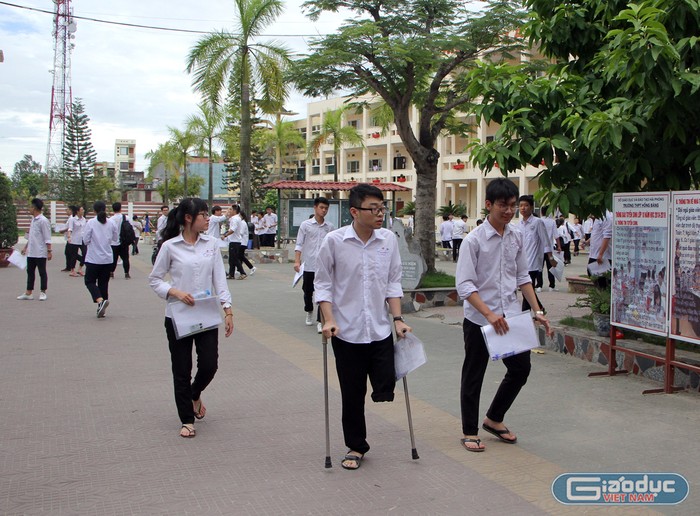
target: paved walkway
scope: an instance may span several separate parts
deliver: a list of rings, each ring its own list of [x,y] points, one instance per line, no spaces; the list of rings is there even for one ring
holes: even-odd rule
[[[551,353],[533,356],[533,374],[505,421],[519,436],[518,445],[506,445],[486,435],[487,452],[476,454],[461,450],[458,395],[463,346],[460,327],[410,315],[408,321],[426,345],[429,362],[409,377],[419,461],[412,461],[402,390],[393,404],[368,404],[369,437],[372,449],[358,472],[340,469],[339,458],[345,453],[340,425],[340,400],[332,362],[330,380],[332,469],[324,469],[323,380],[321,344],[314,328],[305,326],[300,289],[291,289],[291,265],[264,265],[247,281],[231,281],[236,329],[231,339],[221,339],[219,373],[203,397],[209,410],[194,440],[179,439],[163,320],[163,304],[147,286],[150,251],[145,245],[132,268],[132,280],[126,281],[120,272],[112,282],[108,317],[98,320],[83,281],[61,272],[61,248],[57,246],[56,259],[49,264],[49,301],[16,301],[25,284],[25,274],[15,268],[0,270],[0,357],[0,466],[0,514],[223,514],[227,515],[334,514],[598,514],[696,514],[700,499],[700,450],[696,442],[700,420],[700,397],[686,394],[641,396],[648,383],[635,377],[587,378],[599,366]],[[668,471],[683,474],[691,484],[690,496],[681,506],[638,509],[571,508],[554,501],[549,487],[559,473],[580,471]],[[483,390],[484,406],[492,396],[503,373],[502,363],[490,364]],[[554,292],[543,294],[543,302],[554,304]]]

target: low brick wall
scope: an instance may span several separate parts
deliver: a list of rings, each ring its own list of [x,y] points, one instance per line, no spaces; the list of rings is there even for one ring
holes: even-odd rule
[[[603,366],[607,369],[610,357],[610,345],[608,339],[596,336],[593,332],[562,326],[555,326],[553,339],[547,338],[544,329],[538,325],[538,336],[540,345],[550,350],[582,359]],[[616,362],[619,369],[626,369],[631,374],[635,374],[663,384],[665,379],[665,373],[663,364],[664,348],[639,341],[622,340],[619,345],[660,357],[658,361],[619,350],[616,351]],[[676,367],[673,385],[680,388],[691,392],[700,393],[700,374],[686,368]],[[676,349],[676,360],[696,366],[700,366],[700,355]]]
[[[578,294],[586,294],[587,289],[593,286],[593,282],[589,278],[585,277],[575,276],[568,277],[567,275],[566,280],[568,287],[568,292]]]
[[[404,296],[402,300],[402,308],[404,313],[412,313],[427,308],[445,306],[456,306],[461,304],[456,289],[452,288],[425,288],[427,289],[408,290],[404,290]]]

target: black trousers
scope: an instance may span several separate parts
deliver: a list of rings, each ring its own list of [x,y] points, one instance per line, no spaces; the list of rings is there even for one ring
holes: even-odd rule
[[[175,402],[180,420],[183,424],[193,424],[195,419],[194,414],[193,402],[200,399],[201,394],[212,381],[218,368],[218,328],[185,337],[178,340],[174,330],[172,320],[166,316],[164,323],[170,351],[173,377]],[[197,359],[197,371],[193,382],[192,380],[192,349],[194,343]]]
[[[303,275],[303,279],[302,288],[304,295],[304,311],[308,313],[309,312],[313,312],[314,307],[313,304],[314,282],[315,276],[315,272],[311,271],[304,271]],[[320,323],[320,308],[317,315],[317,319]]]
[[[533,287],[533,289],[536,288],[536,284],[539,278],[540,286],[542,281],[542,271],[529,271],[529,273]],[[531,309],[531,306],[523,294],[522,310],[527,311]],[[535,296],[540,307],[536,307],[536,311],[540,309],[541,306],[544,311],[544,306],[541,301],[538,297],[535,291]]]
[[[121,244],[117,246],[111,246],[113,251],[113,259],[112,268],[111,272],[115,272],[117,267],[118,259],[122,258],[124,273],[128,275],[130,270],[130,266],[129,257],[130,259],[129,248],[130,244]]]
[[[546,253],[544,256],[544,265],[546,266],[547,270],[547,274],[550,288],[555,288],[556,284],[554,275],[550,272],[551,267],[552,267],[549,260],[548,259]]]
[[[72,271],[75,267],[77,262],[79,262],[81,266],[84,265],[84,258],[87,250],[87,246],[83,245],[73,244],[68,243],[66,246],[69,255],[68,268]]]
[[[462,242],[462,239],[453,239],[452,242],[453,258],[453,262],[456,262],[458,258],[459,254],[459,250]]]
[[[247,269],[252,270],[253,266],[251,262],[250,262],[245,254],[247,247],[242,244],[238,244],[238,259],[241,264],[241,272],[243,270],[242,265],[244,264],[249,268]]]
[[[336,369],[340,384],[342,404],[342,422],[345,444],[349,449],[364,454],[371,448],[366,439],[366,426],[364,408],[368,376],[373,390],[371,395],[373,402],[389,402],[394,400],[395,376],[393,338],[391,333],[387,338],[367,344],[355,344],[344,341],[336,337],[332,337],[332,344],[336,361]]]
[[[244,274],[242,266],[240,259],[240,250],[241,244],[237,242],[229,242],[229,276],[233,277],[236,270],[241,274]]]
[[[478,422],[480,395],[486,368],[490,359],[480,326],[465,319],[463,325],[465,348],[465,357],[462,370],[460,399],[461,405],[462,430],[465,435],[477,435],[479,428]],[[531,368],[529,351],[501,359],[507,371],[486,414],[488,418],[496,422],[501,422],[527,380]]]
[[[48,278],[46,268],[47,258],[27,257],[27,278],[26,291],[33,291],[35,282],[35,272],[38,268],[40,280],[40,291],[46,291],[48,284]]]
[[[574,252],[577,256],[579,252],[579,249],[580,239],[575,239],[573,240],[574,244]]]
[[[571,262],[571,241],[568,242],[563,244],[562,246],[564,257],[565,264],[567,264]]]
[[[112,269],[112,264],[98,264],[86,263],[86,270],[84,280],[86,287],[92,296],[93,302],[97,302],[98,298],[109,299],[108,286]]]

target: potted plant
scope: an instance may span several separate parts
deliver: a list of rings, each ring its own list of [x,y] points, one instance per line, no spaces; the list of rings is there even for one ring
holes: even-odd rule
[[[460,170],[465,168],[465,164],[459,159],[458,158],[456,164],[453,165],[453,169]]]
[[[397,182],[406,182],[406,176],[403,174],[402,174],[397,178]]]
[[[372,132],[372,137],[376,139],[380,138],[380,133],[378,132],[374,132],[373,134]]]
[[[575,306],[580,307],[589,307],[591,310],[593,323],[597,334],[604,337],[610,335],[611,303],[611,291],[610,274],[606,273],[603,277],[607,277],[606,285],[603,289],[599,286],[588,287],[586,295],[577,299]],[[594,277],[594,283],[598,283]]]
[[[13,200],[10,179],[4,174],[0,172],[0,267],[7,267],[9,263],[7,259],[13,251],[12,247],[18,242],[18,233],[16,215],[16,209]]]
[[[382,180],[378,178],[374,178],[372,181],[372,183],[380,183],[381,181]]]

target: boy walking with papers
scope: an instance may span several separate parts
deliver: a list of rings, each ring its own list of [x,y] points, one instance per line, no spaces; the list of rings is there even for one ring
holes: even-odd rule
[[[528,265],[521,232],[510,223],[517,209],[518,190],[512,182],[503,177],[490,182],[486,189],[485,206],[489,214],[484,222],[466,236],[461,247],[456,270],[456,286],[460,298],[465,300],[463,329],[465,346],[465,358],[462,371],[460,396],[463,434],[462,444],[468,451],[477,452],[485,451],[485,447],[478,436],[478,424],[480,393],[489,358],[489,354],[482,332],[482,326],[492,325],[497,334],[504,335],[510,331],[505,317],[522,313],[515,293],[518,287],[531,306],[539,307],[528,271]],[[482,428],[504,442],[514,444],[518,439],[503,423],[505,415],[526,382],[530,371],[530,351],[502,358],[507,371],[482,424]],[[536,311],[534,319],[545,325],[546,332],[550,334],[549,324],[542,311]]]

